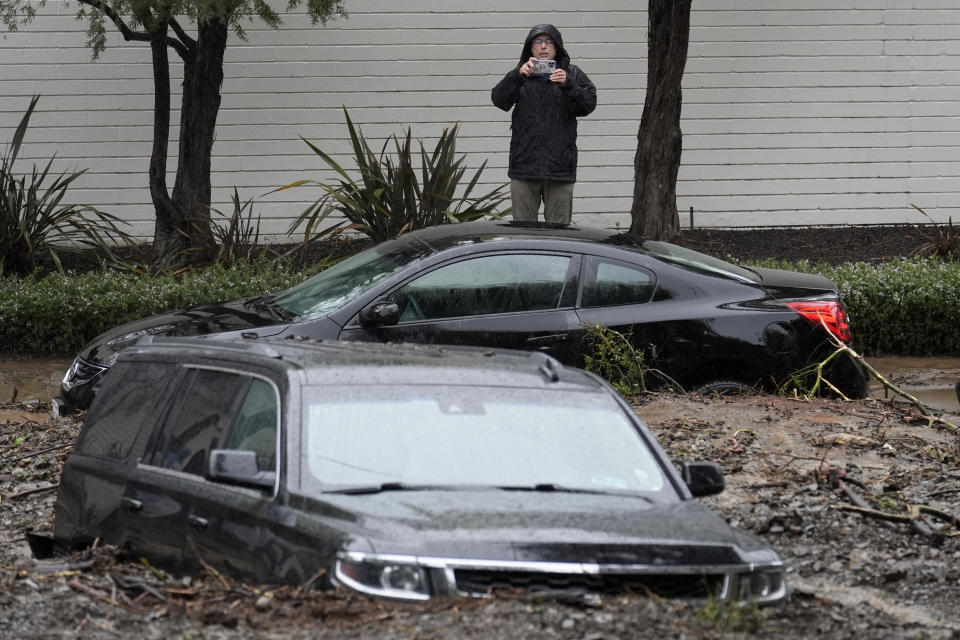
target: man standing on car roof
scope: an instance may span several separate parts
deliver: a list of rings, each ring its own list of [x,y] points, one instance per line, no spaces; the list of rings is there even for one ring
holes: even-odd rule
[[[577,118],[589,115],[596,108],[596,88],[585,73],[571,63],[558,28],[549,24],[538,24],[531,29],[525,41],[519,64],[491,90],[492,104],[507,112],[513,107],[508,175],[511,179],[511,192],[514,221],[537,221],[541,200],[544,204],[544,219],[549,222],[567,224],[571,222],[573,194],[577,164]],[[549,63],[544,61],[554,61],[552,73]]]

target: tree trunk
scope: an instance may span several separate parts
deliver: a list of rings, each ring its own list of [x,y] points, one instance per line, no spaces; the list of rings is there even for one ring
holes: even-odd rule
[[[220,90],[223,79],[223,60],[228,34],[226,22],[213,19],[199,25],[196,43],[192,43],[184,60],[184,73],[177,172],[171,197],[169,210],[157,205],[154,247],[154,263],[172,265],[205,261],[215,249],[215,242],[211,227],[211,153],[215,135],[216,120],[221,100]]]
[[[149,184],[151,196],[155,209],[155,225],[153,251],[153,261],[156,266],[168,266],[183,250],[182,244],[177,241],[176,224],[177,216],[174,205],[169,196],[166,181],[170,116],[170,82],[166,23],[152,31],[150,42],[154,76],[154,119],[153,144],[149,169]]]
[[[637,237],[669,241],[680,231],[676,199],[676,182],[681,159],[682,143],[680,120],[682,102],[681,84],[688,48],[691,4],[692,0],[648,0],[648,68],[646,96],[638,136],[638,144],[635,160],[635,184],[631,215],[631,234]]]

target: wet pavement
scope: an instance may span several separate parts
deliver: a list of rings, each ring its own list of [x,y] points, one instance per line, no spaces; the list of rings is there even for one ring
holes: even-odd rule
[[[867,359],[870,364],[890,381],[928,405],[952,413],[957,413],[960,409],[954,386],[960,379],[960,358],[921,358],[891,357]],[[48,403],[58,390],[60,381],[72,360],[63,358],[0,358],[0,404],[13,403]],[[873,396],[884,398],[884,392],[879,382],[873,381],[871,387]]]

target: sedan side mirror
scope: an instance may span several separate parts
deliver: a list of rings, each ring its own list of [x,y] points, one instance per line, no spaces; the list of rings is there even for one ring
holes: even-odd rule
[[[359,319],[362,326],[369,327],[391,326],[398,324],[400,313],[399,306],[396,302],[385,300],[380,300],[369,305],[359,312]]]
[[[231,450],[215,449],[210,452],[208,476],[211,480],[271,489],[275,486],[276,473],[271,471],[260,471],[257,459],[257,452],[250,450]]]
[[[682,477],[694,498],[718,494],[724,490],[725,484],[722,469],[714,462],[697,461],[699,462],[684,462],[682,469]]]

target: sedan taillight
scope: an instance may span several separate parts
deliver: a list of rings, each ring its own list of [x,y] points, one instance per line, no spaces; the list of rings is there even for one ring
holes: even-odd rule
[[[851,342],[851,334],[848,317],[839,302],[835,300],[809,300],[789,302],[785,304],[806,319],[815,324],[826,327],[831,333],[844,343]]]

